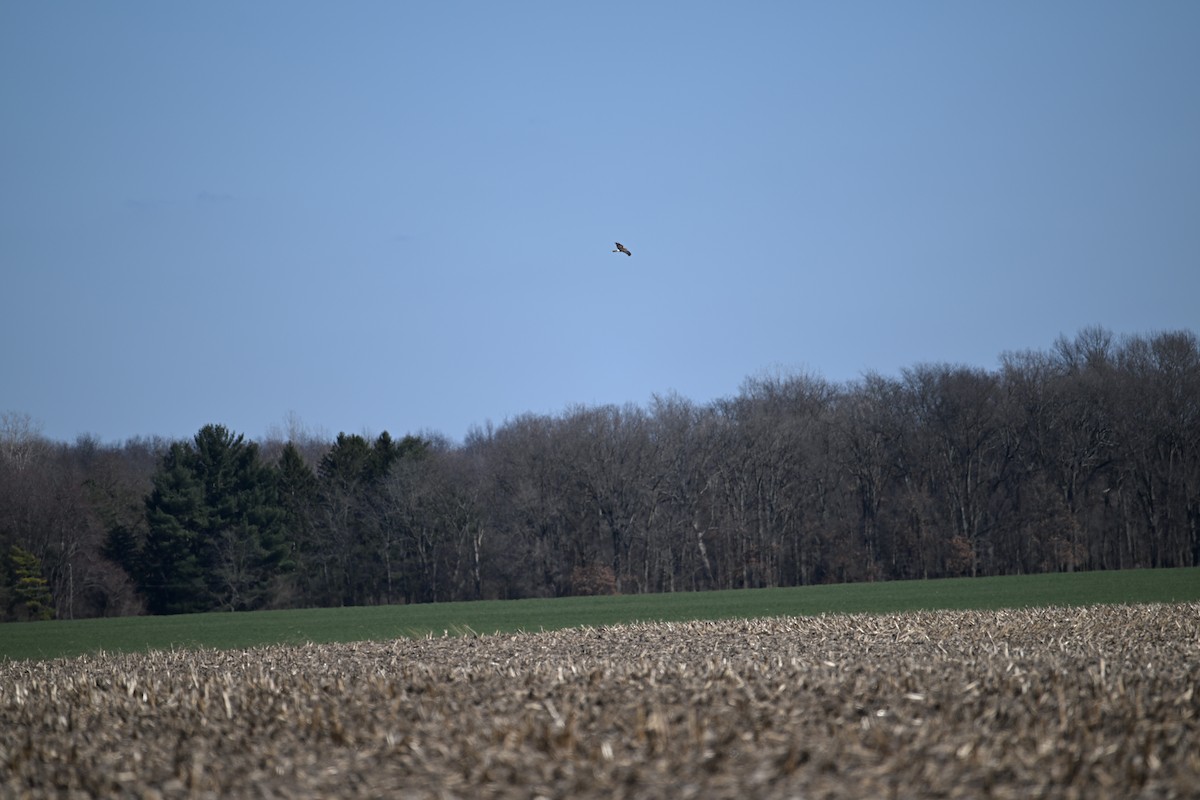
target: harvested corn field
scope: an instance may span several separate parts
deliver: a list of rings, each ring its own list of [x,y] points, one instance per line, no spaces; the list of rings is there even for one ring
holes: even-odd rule
[[[0,788],[5,796],[305,797],[316,796],[496,797],[1200,797],[1200,603],[976,612],[935,612],[638,625],[541,633],[225,651],[184,651],[0,664]]]

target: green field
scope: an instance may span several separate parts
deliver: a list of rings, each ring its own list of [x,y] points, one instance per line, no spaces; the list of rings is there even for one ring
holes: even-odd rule
[[[98,651],[117,652],[195,648],[232,649],[279,643],[337,642],[480,633],[550,630],[572,627],[610,625],[638,621],[671,621],[867,612],[878,613],[933,609],[985,609],[1127,603],[1200,601],[1200,568],[1186,568],[834,585],[789,588],[666,594],[270,611],[0,624],[0,659],[49,659]]]

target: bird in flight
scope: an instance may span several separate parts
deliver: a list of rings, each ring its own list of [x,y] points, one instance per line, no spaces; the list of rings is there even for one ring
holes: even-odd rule
[[[631,256],[632,254],[625,246],[618,242],[615,242],[617,249],[611,252],[619,252],[623,253],[628,256]]]

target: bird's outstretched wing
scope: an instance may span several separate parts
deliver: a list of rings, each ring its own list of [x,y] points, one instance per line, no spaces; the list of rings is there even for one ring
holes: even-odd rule
[[[611,252],[619,252],[623,253],[628,256],[631,256],[632,254],[625,246],[618,242],[615,242],[617,249]]]

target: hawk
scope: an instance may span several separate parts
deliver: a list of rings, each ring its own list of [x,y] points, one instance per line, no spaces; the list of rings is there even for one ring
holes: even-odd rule
[[[625,246],[618,242],[615,242],[617,249],[611,252],[619,252],[623,253],[628,256],[631,256],[632,254]]]

